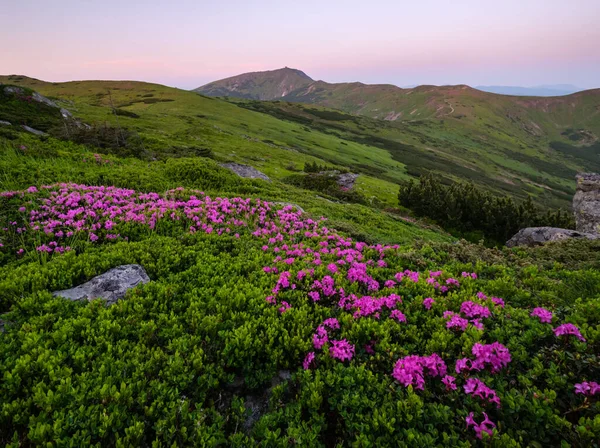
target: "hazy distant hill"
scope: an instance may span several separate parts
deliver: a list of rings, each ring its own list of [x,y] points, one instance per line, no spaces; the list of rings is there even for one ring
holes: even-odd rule
[[[208,96],[233,96],[239,98],[265,100],[271,100],[281,98],[294,90],[309,84],[314,81],[302,71],[285,67],[281,69],[269,71],[248,73],[213,82],[193,90]]]
[[[585,90],[569,84],[559,84],[557,85],[544,85],[533,87],[505,86],[477,86],[474,88],[487,92],[506,95],[529,96],[556,96],[567,95]]]

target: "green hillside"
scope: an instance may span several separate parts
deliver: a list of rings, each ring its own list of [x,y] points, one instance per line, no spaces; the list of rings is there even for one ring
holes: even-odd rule
[[[531,249],[488,248],[457,240],[438,227],[412,218],[397,202],[398,183],[426,171],[446,180],[471,179],[487,191],[508,191],[516,198],[532,192],[540,202],[563,204],[574,181],[559,169],[594,160],[580,145],[587,132],[567,131],[557,148],[543,154],[534,149],[507,156],[508,137],[494,133],[494,149],[441,122],[388,122],[316,106],[284,102],[226,101],[149,83],[98,81],[50,83],[19,76],[0,77],[2,83],[24,87],[17,95],[0,87],[0,129],[0,446],[202,447],[491,446],[497,447],[596,446],[600,436],[600,274],[599,241],[567,241]],[[150,281],[136,286],[112,306],[99,299],[71,301],[51,293],[77,286],[115,267],[130,264],[143,266]],[[323,168],[360,173],[355,187],[343,188],[312,172]],[[231,161],[252,165],[271,177],[271,181],[241,178],[221,165]],[[57,105],[45,107],[32,98],[35,90]],[[494,177],[502,165],[510,177],[512,184]],[[68,109],[74,118],[56,115],[60,107]],[[34,136],[25,126],[46,132]]]

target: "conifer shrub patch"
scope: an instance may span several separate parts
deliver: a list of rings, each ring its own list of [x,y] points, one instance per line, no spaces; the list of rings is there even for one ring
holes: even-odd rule
[[[160,194],[113,187],[55,184],[2,193],[0,304],[7,325],[0,335],[0,441],[7,446],[432,446],[595,446],[600,436],[600,359],[600,277],[596,244],[582,242],[555,244],[541,251],[523,249],[502,251],[465,244],[380,245],[357,241],[331,228],[326,220],[311,218],[290,205],[282,207],[254,198],[217,196],[181,188]],[[75,286],[113,267],[130,263],[142,264],[152,281],[129,292],[126,298],[109,307],[100,300],[72,302],[51,295],[52,291]],[[251,419],[249,403],[265,396],[264,409]],[[194,168],[185,161],[173,161],[174,172],[191,174]],[[560,249],[563,259],[553,259],[552,251]],[[576,259],[570,253],[588,254]]]

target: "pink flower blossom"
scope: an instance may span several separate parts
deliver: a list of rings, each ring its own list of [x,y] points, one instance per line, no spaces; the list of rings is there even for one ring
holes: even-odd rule
[[[573,335],[583,342],[587,341],[581,334],[579,329],[574,325],[570,323],[566,323],[561,325],[553,330],[556,337],[564,335]]]
[[[442,379],[442,383],[446,385],[446,389],[449,390],[455,390],[457,389],[457,385],[455,383],[456,378],[450,375],[445,375]]]
[[[341,340],[331,340],[331,346],[329,350],[332,357],[341,361],[347,360],[351,360],[354,355],[355,349],[354,345],[351,344],[345,339]]]
[[[340,327],[340,325],[338,319],[334,318],[329,318],[325,320],[322,325],[331,329],[339,329]]]
[[[464,390],[466,394],[470,394],[490,403],[494,403],[499,409],[500,405],[500,399],[494,390],[486,386],[484,382],[476,378],[469,378],[464,386]]]
[[[316,350],[317,349],[321,349],[325,343],[327,343],[329,340],[327,331],[323,326],[319,326],[313,336],[313,344]]]
[[[423,306],[428,310],[430,310],[434,302],[436,301],[432,298],[425,298],[422,303],[423,303]]]
[[[392,312],[390,314],[390,318],[397,320],[399,322],[406,322],[406,317],[401,311],[396,309],[397,310],[392,310]]]
[[[308,352],[303,362],[303,366],[304,370],[308,370],[310,368],[314,361],[315,357],[315,353],[313,352]]]
[[[291,307],[288,302],[282,300],[280,308],[278,309],[281,314],[285,313],[285,312],[291,308]]]
[[[553,313],[546,309],[541,307],[536,307],[538,308],[534,308],[530,315],[530,316],[539,318],[540,322],[545,323],[551,323],[553,315]]]
[[[406,387],[413,385],[418,390],[423,390],[425,381],[424,375],[437,376],[445,376],[447,369],[445,363],[436,353],[429,356],[424,356],[412,355],[399,359],[396,363],[393,370],[392,375],[398,382]]]
[[[471,301],[466,301],[461,304],[461,312],[470,318],[490,318],[491,314],[490,310],[486,307],[482,305],[475,303]]]
[[[578,394],[582,394],[588,396],[592,396],[600,393],[600,385],[596,382],[583,382],[574,385],[575,393]]]
[[[472,426],[476,434],[477,438],[482,439],[483,432],[487,433],[491,437],[493,434],[493,430],[496,426],[488,417],[488,416],[484,411],[484,420],[478,425],[474,419],[474,414],[472,411],[466,418],[467,428]]]

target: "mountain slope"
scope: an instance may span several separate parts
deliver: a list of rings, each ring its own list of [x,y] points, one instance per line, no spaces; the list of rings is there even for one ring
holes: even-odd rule
[[[213,82],[200,87],[193,91],[209,96],[230,96],[241,98],[263,100],[271,100],[280,98],[297,89],[312,82],[311,78],[301,71],[286,67],[281,69],[270,71],[248,73]]]
[[[279,101],[223,100],[154,84],[130,82],[88,81],[54,84],[22,77],[0,77],[0,82],[30,87],[49,97],[63,99],[63,104],[86,123],[117,124],[141,135],[147,157],[161,159],[209,150],[217,160],[252,165],[273,179],[285,181],[298,174],[306,163],[315,163],[360,174],[355,189],[372,203],[388,207],[397,207],[398,184],[430,171],[445,181],[468,180],[495,194],[508,194],[520,200],[532,195],[537,203],[552,207],[569,207],[574,191],[574,174],[579,171],[600,169],[598,117],[592,112],[596,99],[585,92],[572,96],[586,105],[580,108],[561,98],[562,104],[550,106],[546,98],[518,98],[518,104],[507,97],[488,94],[468,88],[416,88],[406,97],[420,100],[413,119],[389,121],[344,113],[319,106]],[[444,116],[436,116],[436,108],[426,102],[449,100]],[[340,90],[376,89],[381,86],[337,85]],[[116,117],[110,108],[111,100],[123,115]],[[501,100],[491,103],[485,99],[491,97]],[[569,127],[566,117],[578,125]],[[392,86],[382,86],[390,91],[397,89]]]

